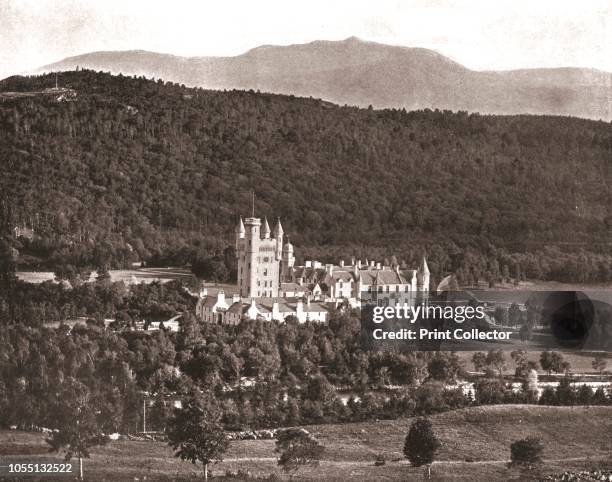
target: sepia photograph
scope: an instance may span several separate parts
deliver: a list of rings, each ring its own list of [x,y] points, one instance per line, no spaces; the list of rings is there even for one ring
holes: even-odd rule
[[[0,0],[0,480],[15,481],[339,482],[348,481],[612,481],[612,0],[97,0]]]

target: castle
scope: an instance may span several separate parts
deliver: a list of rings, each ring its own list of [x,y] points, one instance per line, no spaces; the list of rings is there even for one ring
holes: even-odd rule
[[[429,296],[430,274],[425,257],[416,270],[403,269],[399,264],[384,265],[379,262],[352,259],[349,265],[342,260],[336,265],[306,260],[303,266],[295,266],[294,246],[289,242],[284,242],[284,232],[279,218],[272,231],[266,218],[249,217],[244,219],[240,218],[235,230],[235,243],[237,262],[237,293],[229,300],[222,291],[211,297],[205,289],[201,291],[196,311],[202,321],[226,324],[237,324],[244,318],[284,321],[287,316],[293,316],[301,322],[309,320],[325,322],[330,310],[341,305],[359,307],[363,301],[387,306],[404,305],[414,305]]]

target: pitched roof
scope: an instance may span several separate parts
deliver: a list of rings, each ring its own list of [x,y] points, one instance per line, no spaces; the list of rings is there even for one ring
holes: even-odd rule
[[[292,282],[288,282],[286,283],[281,283],[280,287],[281,291],[307,291],[307,286],[301,285],[297,283]]]
[[[359,270],[363,284],[370,285],[376,284],[380,285],[401,284],[408,284],[402,273],[398,274],[395,270],[387,269],[382,269],[380,270],[374,269]]]

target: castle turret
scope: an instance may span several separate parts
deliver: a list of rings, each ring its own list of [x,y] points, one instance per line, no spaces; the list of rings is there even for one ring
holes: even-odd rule
[[[294,248],[292,244],[288,241],[283,247],[282,253],[281,266],[281,281],[291,281],[291,271],[295,263]]]
[[[417,292],[427,296],[429,292],[430,278],[430,273],[425,257],[423,257],[420,265],[416,272],[417,286]]]
[[[236,251],[240,250],[239,249],[239,240],[245,238],[245,233],[246,233],[244,224],[241,216],[240,216],[238,224],[237,224],[235,229],[236,245]]]
[[[271,232],[270,227],[268,223],[267,218],[264,218],[264,223],[262,229],[262,238],[265,239],[269,239],[270,237]]]
[[[280,221],[280,217],[279,217],[274,228],[273,235],[276,240],[276,258],[279,262],[282,256],[283,242],[283,238],[284,232]]]

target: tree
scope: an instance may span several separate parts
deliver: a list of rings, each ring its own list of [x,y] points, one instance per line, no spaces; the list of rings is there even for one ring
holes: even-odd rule
[[[82,383],[74,379],[70,379],[66,383],[59,398],[60,402],[54,414],[58,422],[57,429],[50,438],[46,440],[52,451],[59,451],[64,449],[66,460],[77,457],[79,461],[79,478],[83,480],[83,458],[90,458],[90,447],[106,444],[109,439],[102,432],[96,418],[95,409],[92,405],[92,399],[89,389]]]
[[[513,302],[508,311],[508,320],[510,325],[513,326],[517,326],[518,323],[520,319],[521,313],[519,306],[515,302],[514,304]]]
[[[0,204],[0,293],[5,293],[8,306],[9,323],[15,323],[15,316],[16,308],[14,291],[17,280],[16,273],[16,264],[18,255],[18,251],[12,247],[11,223],[12,204],[5,195]],[[0,306],[2,301],[0,297]]]
[[[201,462],[204,467],[204,478],[208,481],[208,465],[213,462],[221,461],[224,453],[229,445],[229,441],[220,422],[222,413],[211,395],[192,392],[182,403],[181,408],[175,409],[174,413],[168,422],[167,429],[168,444],[176,451],[175,456],[193,463]]]
[[[459,359],[455,353],[440,352],[431,358],[428,364],[428,372],[430,377],[434,380],[448,382],[454,382],[461,368]]]
[[[594,358],[592,362],[592,367],[599,373],[600,377],[601,379],[607,366],[607,361],[605,355],[602,353],[598,353]]]
[[[500,306],[497,306],[493,315],[493,316],[496,321],[499,325],[506,326],[508,325],[508,309],[504,307]]]
[[[516,465],[526,465],[530,466],[536,464],[542,463],[542,456],[544,448],[543,444],[540,438],[534,437],[529,437],[513,442],[511,445],[511,464]]]
[[[306,430],[302,428],[289,428],[279,432],[276,444],[275,451],[280,454],[278,461],[278,465],[292,477],[302,465],[313,465],[318,463],[324,450],[324,446],[311,434]]]
[[[552,372],[559,373],[563,368],[563,357],[559,352],[543,351],[540,356],[540,364],[543,370],[547,372],[549,376]]]
[[[477,352],[472,355],[472,363],[476,371],[484,371],[487,365],[486,356],[486,354],[482,352]]]
[[[520,377],[524,376],[527,368],[527,353],[523,350],[513,350],[510,355],[515,364],[515,376]]]
[[[403,452],[407,459],[408,458],[412,465],[416,467],[427,465],[427,476],[430,477],[431,465],[434,461],[436,452],[440,446],[440,443],[433,431],[432,425],[430,420],[426,418],[417,418],[411,425],[408,435],[406,437]]]
[[[495,368],[498,372],[500,379],[503,375],[503,371],[505,368],[505,357],[503,352],[500,348],[499,350],[491,350],[487,353],[486,360],[487,365]]]
[[[528,341],[532,339],[533,337],[533,329],[532,324],[528,321],[526,321],[521,327],[519,330],[519,337],[521,341]]]

